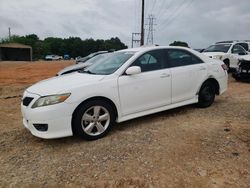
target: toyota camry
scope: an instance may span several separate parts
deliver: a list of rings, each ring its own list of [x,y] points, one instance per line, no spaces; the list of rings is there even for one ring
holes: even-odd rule
[[[93,140],[98,139],[106,135],[116,123],[186,105],[195,104],[199,107],[205,108],[213,104],[216,95],[219,95],[226,91],[228,82],[227,67],[222,61],[216,59],[212,59],[200,53],[188,48],[178,47],[161,47],[145,47],[123,50],[115,52],[106,58],[90,66],[86,69],[74,73],[51,78],[37,83],[26,90],[23,95],[21,106],[24,126],[35,136],[46,139],[63,137],[77,135],[87,140]]]

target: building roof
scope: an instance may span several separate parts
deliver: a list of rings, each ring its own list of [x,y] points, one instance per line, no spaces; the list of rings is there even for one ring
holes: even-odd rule
[[[7,43],[5,44],[0,44],[0,48],[33,48],[30,46],[18,43]]]

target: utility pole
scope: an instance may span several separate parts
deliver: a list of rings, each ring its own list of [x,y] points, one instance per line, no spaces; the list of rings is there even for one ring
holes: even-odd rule
[[[154,26],[157,24],[154,24],[155,18],[152,14],[150,16],[149,14],[148,21],[148,25],[147,23],[148,27],[148,32],[147,41],[147,45],[152,44],[154,44]]]
[[[133,48],[135,43],[140,43],[141,41],[141,39],[139,39],[139,36],[142,34],[140,33],[132,33],[132,48]]]
[[[141,25],[141,40],[140,43],[142,47],[144,44],[144,12],[145,4],[145,0],[142,0],[142,10]]]
[[[10,27],[8,28],[9,34],[9,39],[11,39],[11,28]]]

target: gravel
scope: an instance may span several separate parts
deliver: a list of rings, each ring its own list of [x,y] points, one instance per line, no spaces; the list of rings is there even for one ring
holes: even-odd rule
[[[203,109],[196,108],[192,105],[171,110],[140,118],[116,125],[107,137],[96,141],[88,142],[75,137],[52,140],[43,140],[32,136],[22,125],[20,110],[20,96],[26,87],[37,81],[52,75],[65,66],[74,62],[50,62],[50,71],[44,76],[49,63],[41,62],[32,64],[33,70],[30,63],[23,63],[19,64],[9,62],[0,64],[0,142],[0,187],[106,187],[218,187],[232,187],[247,188],[250,184],[250,84],[237,82],[230,78],[228,91],[221,96],[217,97],[214,105],[209,108]],[[15,78],[11,79],[5,71],[14,72],[21,67],[22,71],[16,73]],[[17,81],[22,76],[23,82]]]

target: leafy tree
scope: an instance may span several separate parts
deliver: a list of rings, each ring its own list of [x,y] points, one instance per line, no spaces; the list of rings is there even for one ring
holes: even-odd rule
[[[29,34],[31,35],[21,36],[17,36],[15,35],[10,38],[7,38],[0,40],[0,43],[19,43],[32,46],[33,50],[33,59],[40,59],[45,57],[46,55],[51,54],[63,55],[66,54],[70,55],[72,57],[83,56],[81,57],[86,56],[91,53],[98,51],[114,49],[117,50],[128,48],[127,47],[124,43],[122,43],[118,37],[112,38],[108,40],[104,40],[100,39],[96,40],[92,39],[93,38],[82,40],[81,38],[77,37],[71,37],[63,39],[61,38],[50,37],[43,39],[45,40],[40,40],[38,36],[34,34]]]
[[[172,43],[168,45],[172,46],[176,46],[187,47],[189,48],[189,47],[188,43],[180,41],[175,41]]]

